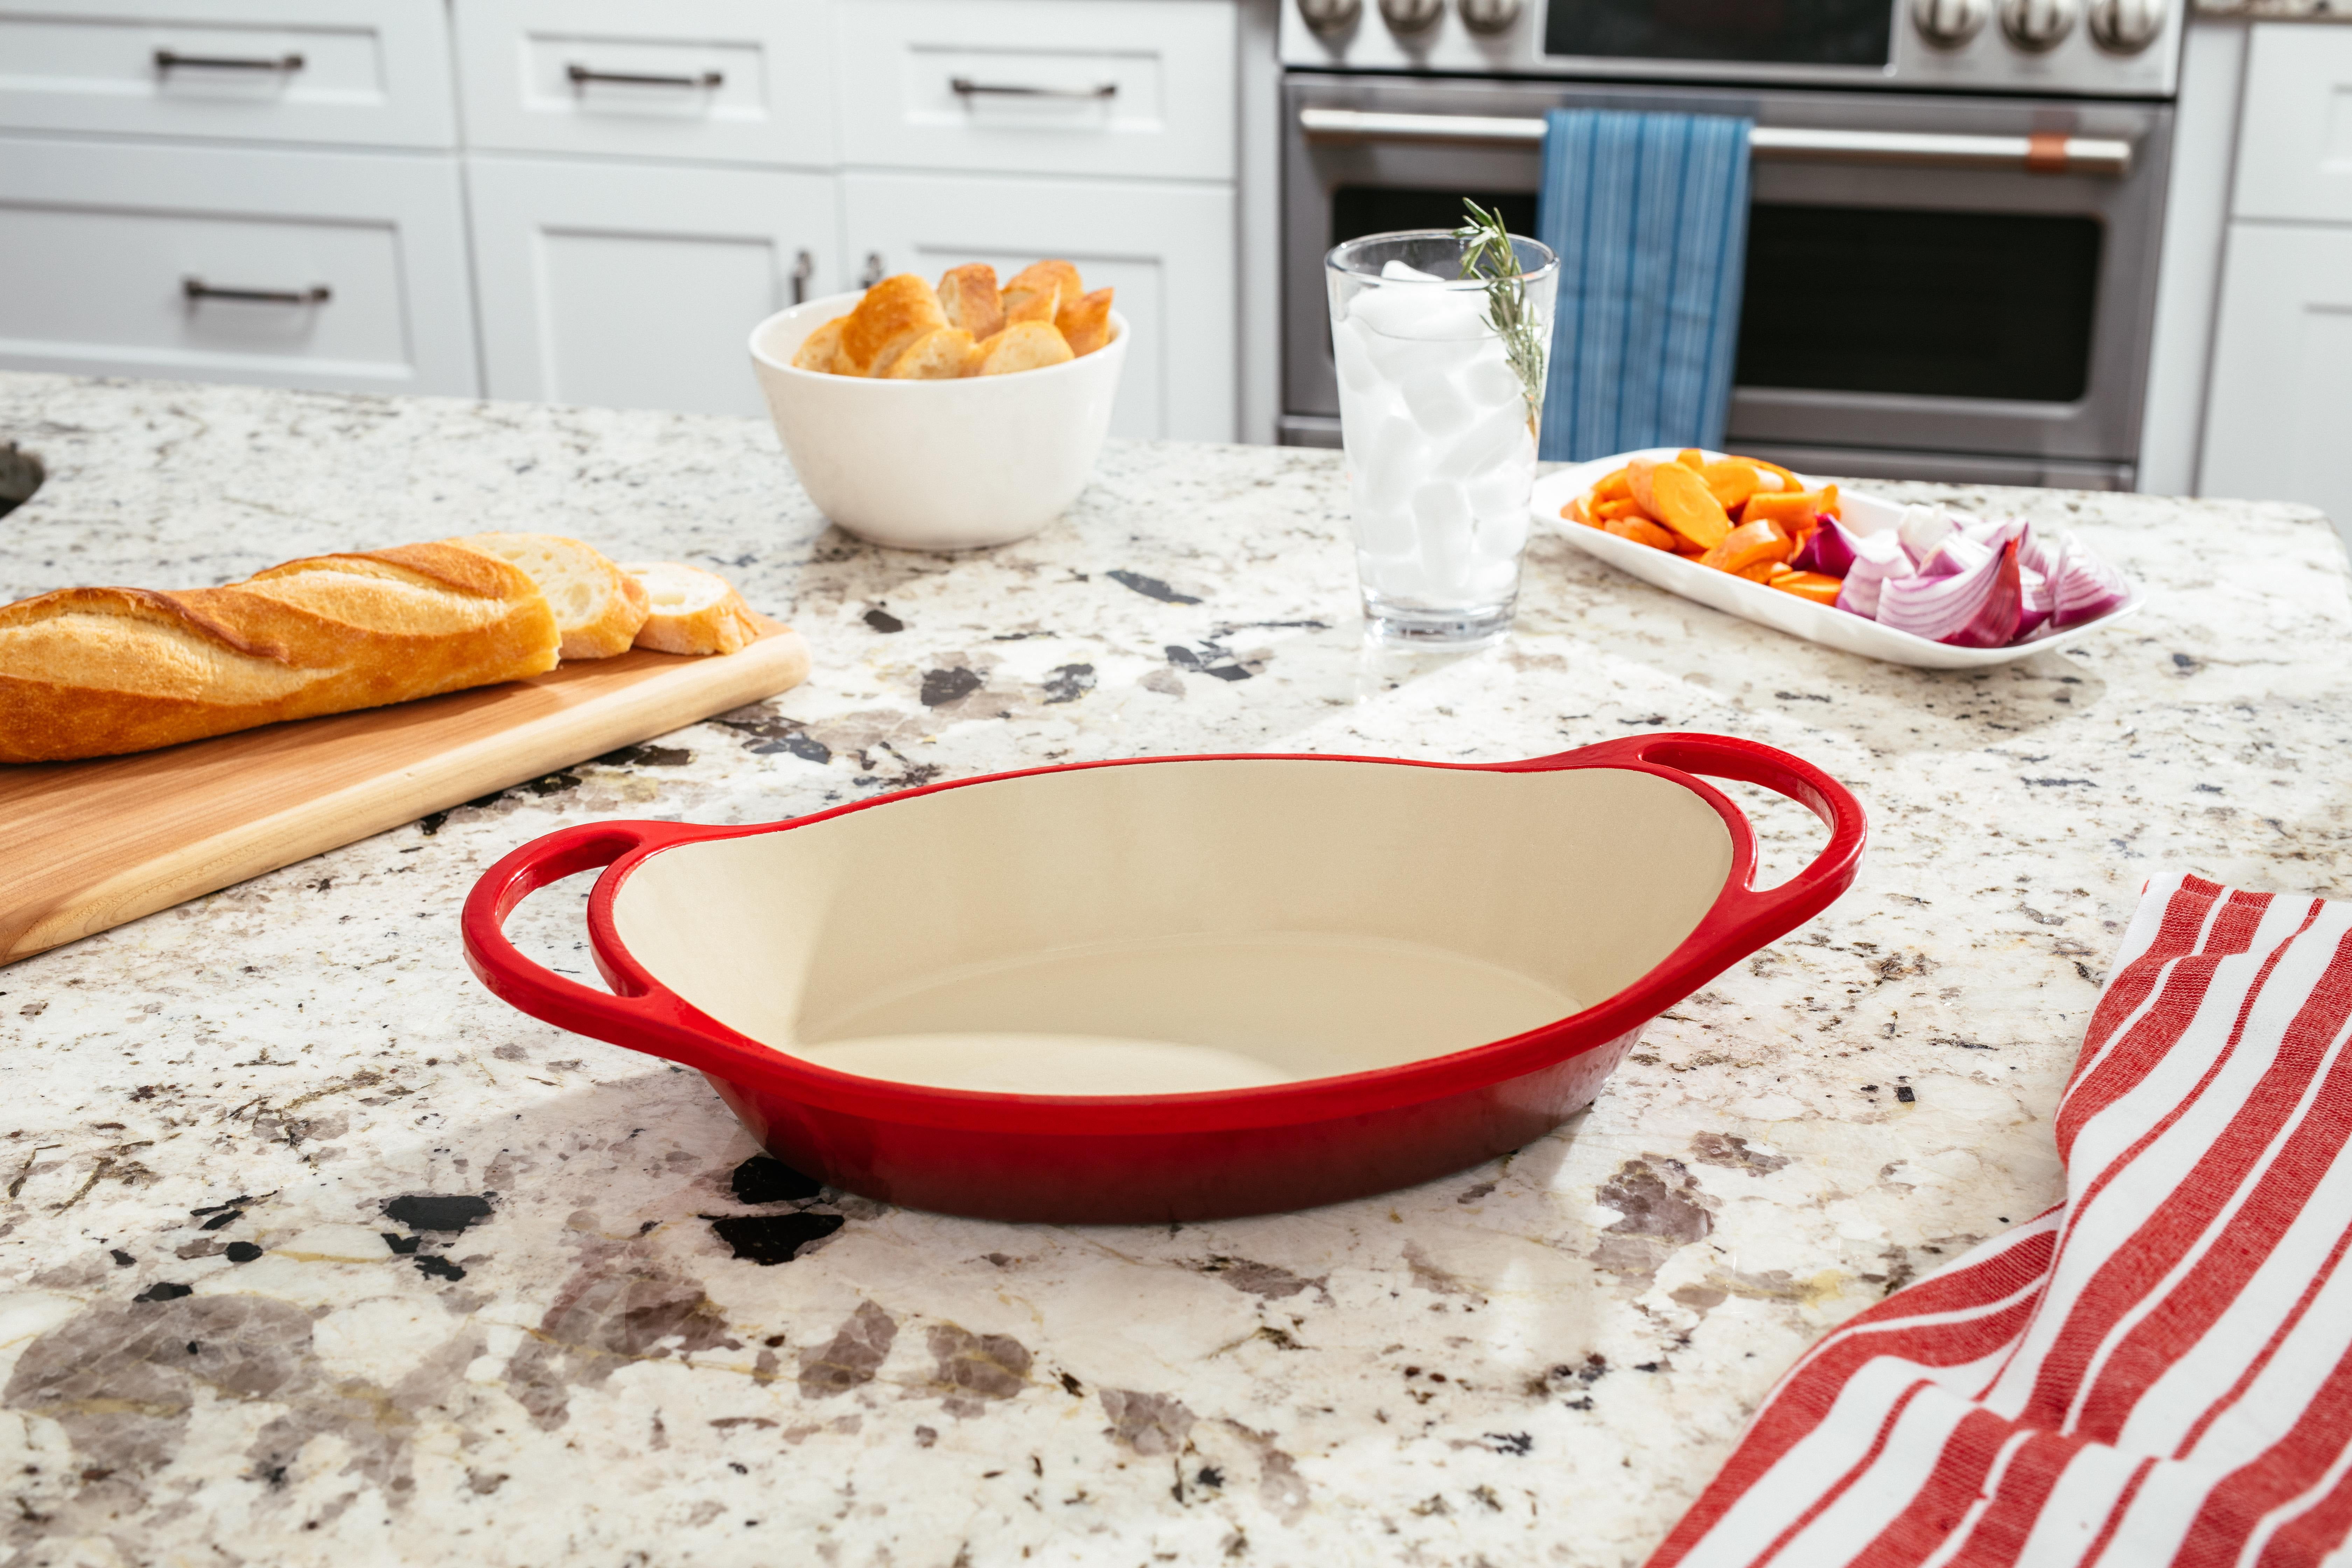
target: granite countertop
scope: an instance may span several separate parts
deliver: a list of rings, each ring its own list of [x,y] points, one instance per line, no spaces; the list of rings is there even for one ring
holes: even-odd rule
[[[2048,1118],[2138,881],[2163,863],[2252,886],[2352,896],[2352,674],[2346,559],[2329,526],[2296,507],[2045,492],[1957,493],[2078,529],[2154,592],[2137,619],[1988,673],[1920,673],[1827,651],[1665,596],[1539,533],[1513,639],[1473,657],[1379,657],[1360,647],[1336,453],[1165,444],[1113,445],[1073,516],[1032,542],[962,559],[877,551],[827,530],[796,489],[766,427],[745,420],[0,375],[0,430],[47,460],[47,488],[0,526],[0,601],[76,582],[206,584],[300,553],[495,527],[560,528],[615,552],[709,562],[808,635],[817,672],[803,689],[0,970],[0,1059],[10,1113],[0,1144],[0,1464],[13,1495],[0,1529],[26,1563],[1635,1563],[1706,1479],[1778,1373],[1822,1331],[2059,1194]],[[552,827],[612,814],[760,822],[924,780],[1044,762],[1162,752],[1270,749],[1501,760],[1659,727],[1722,731],[1794,750],[1851,784],[1872,815],[1872,849],[1844,900],[1661,1018],[1587,1112],[1510,1158],[1412,1190],[1303,1214],[1157,1228],[1034,1227],[947,1218],[806,1187],[764,1160],[698,1076],[540,1025],[488,997],[459,959],[458,900],[496,856]],[[527,904],[514,930],[548,962],[581,969],[578,880]],[[1738,785],[1783,873],[1821,838],[1811,816]]]

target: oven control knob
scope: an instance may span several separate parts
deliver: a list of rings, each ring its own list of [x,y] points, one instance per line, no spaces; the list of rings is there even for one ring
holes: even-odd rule
[[[1327,35],[1343,32],[1355,24],[1361,12],[1361,0],[1297,0],[1298,13],[1313,31]]]
[[[1911,14],[1916,29],[1930,45],[1942,48],[1957,48],[1968,43],[1980,32],[1991,13],[1992,0],[1912,0]]]
[[[1457,0],[1457,7],[1463,22],[1472,32],[1484,35],[1497,35],[1507,31],[1517,23],[1523,13],[1523,0]]]
[[[2163,31],[2168,9],[2163,0],[2090,0],[2087,16],[2089,32],[2099,47],[2116,54],[2135,54],[2147,47]]]
[[[1443,16],[1444,0],[1379,0],[1381,14],[1392,31],[1399,34],[1412,34],[1422,32],[1435,24]]]
[[[1999,0],[2001,28],[2011,44],[2021,49],[2036,53],[2047,51],[2062,42],[2074,28],[2081,0]]]

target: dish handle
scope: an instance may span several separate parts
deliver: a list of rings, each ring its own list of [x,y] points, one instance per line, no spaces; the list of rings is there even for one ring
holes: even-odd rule
[[[1656,732],[1605,742],[1544,761],[1553,765],[1622,765],[1629,762],[1688,774],[1736,780],[1769,789],[1808,807],[1830,827],[1830,839],[1805,868],[1780,886],[1759,890],[1753,886],[1753,866],[1740,880],[1727,887],[1693,936],[1722,942],[1721,951],[1741,955],[1780,937],[1822,912],[1851,886],[1857,873],[1868,834],[1865,814],[1853,795],[1825,772],[1800,757],[1752,741],[1701,732]]]
[[[674,995],[598,962],[614,989],[605,993],[567,978],[527,958],[505,933],[505,921],[527,897],[545,886],[583,871],[609,866],[635,851],[708,836],[711,830],[672,822],[624,820],[581,825],[540,837],[508,854],[478,881],[467,898],[461,919],[462,943],[468,966],[488,990],[526,1014],[562,1028],[667,1058],[705,1073],[741,1072],[749,1050],[712,1037],[710,1027]]]

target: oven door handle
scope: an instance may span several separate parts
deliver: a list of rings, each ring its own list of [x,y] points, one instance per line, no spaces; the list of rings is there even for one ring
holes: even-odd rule
[[[1755,126],[1749,133],[1751,156],[1771,162],[1844,163],[2124,177],[2129,173],[2134,150],[2129,141],[2042,132],[2027,135],[1976,135]],[[1310,142],[1406,142],[1540,146],[1547,128],[1542,119],[1387,112],[1311,107],[1300,110],[1299,124]]]

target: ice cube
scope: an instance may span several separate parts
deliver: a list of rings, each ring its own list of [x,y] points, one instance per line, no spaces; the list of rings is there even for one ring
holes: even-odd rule
[[[1386,288],[1374,288],[1359,294],[1350,306],[1349,317],[1371,331],[1391,337],[1432,341],[1492,338],[1492,331],[1484,323],[1484,296],[1476,291],[1407,283]]]
[[[1482,605],[1501,604],[1515,598],[1519,573],[1519,563],[1516,554],[1505,559],[1491,560],[1482,555],[1464,581],[1464,599],[1466,605]]]
[[[1411,502],[1423,561],[1437,591],[1444,592],[1459,584],[1469,567],[1474,523],[1467,499],[1460,484],[1433,479],[1412,489]]]
[[[1466,486],[1467,500],[1483,530],[1490,520],[1510,518],[1524,525],[1527,518],[1533,477],[1531,461],[1503,462],[1470,478]]]
[[[1393,280],[1410,280],[1426,282],[1441,282],[1444,280],[1436,275],[1415,268],[1399,259],[1391,259],[1383,265],[1381,274],[1382,278]]]
[[[1390,491],[1380,495],[1369,494],[1355,500],[1352,508],[1355,542],[1360,552],[1378,558],[1412,554],[1416,541],[1412,514],[1402,497]]]
[[[1528,515],[1523,500],[1515,513],[1480,513],[1475,527],[1475,546],[1476,554],[1486,562],[1507,561],[1516,563],[1526,543],[1528,531]]]
[[[1473,405],[1463,395],[1452,376],[1438,371],[1425,371],[1405,377],[1398,386],[1403,401],[1423,436],[1441,440],[1469,426],[1474,415]]]
[[[1528,444],[1524,404],[1512,404],[1479,409],[1464,432],[1446,447],[1436,471],[1439,477],[1467,481],[1520,456]]]
[[[1343,321],[1334,325],[1332,333],[1335,360],[1340,380],[1346,386],[1358,391],[1367,391],[1380,381],[1381,374],[1372,360],[1363,329],[1353,321]]]
[[[1421,374],[1452,374],[1470,363],[1480,347],[1475,341],[1404,339],[1367,331],[1363,339],[1373,364],[1382,376],[1398,381]]]
[[[1408,419],[1397,417],[1374,427],[1370,438],[1363,443],[1365,457],[1357,471],[1361,475],[1366,497],[1376,501],[1405,497],[1426,479],[1432,458],[1429,446]]]
[[[1517,372],[1513,369],[1497,342],[1493,353],[1481,354],[1463,374],[1463,389],[1473,403],[1484,407],[1514,404],[1524,407],[1523,391]]]

